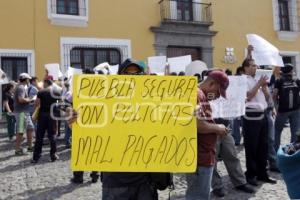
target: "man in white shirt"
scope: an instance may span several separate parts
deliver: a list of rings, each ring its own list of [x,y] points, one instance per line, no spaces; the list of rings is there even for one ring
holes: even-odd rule
[[[268,124],[266,116],[266,110],[268,105],[266,100],[270,97],[267,86],[267,77],[263,76],[258,80],[255,79],[256,70],[258,66],[256,65],[254,60],[250,56],[244,60],[242,66],[247,76],[247,87],[248,85],[246,108],[246,114],[243,118],[244,138],[245,149],[246,157],[246,171],[245,173],[247,181],[250,184],[256,186],[258,185],[257,180],[264,182],[275,184],[277,182],[269,177],[267,173],[268,147],[267,137],[268,135]]]

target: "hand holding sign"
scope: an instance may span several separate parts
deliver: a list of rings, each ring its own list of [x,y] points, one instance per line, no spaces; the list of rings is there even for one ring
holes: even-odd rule
[[[76,110],[71,107],[67,107],[66,110],[66,118],[68,119],[67,121],[70,129],[72,129],[72,125],[75,121],[76,123],[77,117],[78,119],[78,114]]]
[[[219,124],[217,125],[216,134],[220,136],[224,136],[228,134],[229,132],[229,131],[223,124]]]
[[[251,53],[254,49],[255,48],[251,45],[248,45],[247,49],[249,53],[250,52]]]
[[[60,70],[60,67],[58,63],[52,63],[50,64],[46,64],[45,67],[46,71],[47,69],[48,75],[48,76],[52,76],[53,78],[53,80],[59,80],[57,79],[63,76],[63,75]]]
[[[268,84],[268,79],[270,79],[266,76],[265,75],[261,76],[258,82],[260,86],[264,87],[265,86]]]

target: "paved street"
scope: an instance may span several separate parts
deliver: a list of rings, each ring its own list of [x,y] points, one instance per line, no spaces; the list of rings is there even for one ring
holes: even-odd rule
[[[49,161],[49,145],[46,145],[43,151],[43,156],[38,164],[30,164],[31,154],[20,157],[14,157],[14,142],[10,142],[6,136],[6,129],[2,128],[0,131],[0,178],[0,199],[7,200],[11,199],[15,200],[20,199],[41,200],[51,199],[64,199],[69,200],[80,199],[88,200],[101,199],[101,183],[92,184],[87,172],[85,175],[85,182],[81,185],[75,185],[70,183],[70,179],[72,176],[70,169],[70,150],[64,148],[62,139],[58,138],[58,150],[60,158],[58,161],[53,163]],[[279,180],[276,185],[264,184],[258,186],[256,194],[250,195],[234,190],[222,162],[219,162],[219,169],[224,177],[224,181],[226,186],[227,194],[224,199],[236,199],[240,200],[245,199],[262,199],[267,200],[282,199],[280,200],[288,199],[285,186],[279,174],[271,173],[271,175]],[[171,192],[171,199],[184,199],[184,195],[186,186],[184,175],[177,174],[179,175],[175,175],[175,186],[176,190]],[[239,157],[242,161],[243,169],[245,169],[245,160],[243,147],[238,147]],[[168,199],[169,193],[166,191],[160,194],[160,199]],[[287,142],[289,137],[289,131],[285,128],[284,138],[284,142]],[[26,141],[24,141],[24,147],[26,147]]]

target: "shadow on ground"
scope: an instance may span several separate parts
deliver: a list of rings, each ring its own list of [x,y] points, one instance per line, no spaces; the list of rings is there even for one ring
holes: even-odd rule
[[[31,200],[35,200],[56,199],[60,199],[60,197],[66,194],[70,193],[79,188],[87,186],[91,184],[92,183],[88,182],[83,184],[78,185],[72,184],[71,183],[67,185],[63,186],[52,187],[40,189],[33,190],[29,190],[18,194],[6,197],[7,200],[11,200],[15,199],[19,197],[28,197],[25,199]]]

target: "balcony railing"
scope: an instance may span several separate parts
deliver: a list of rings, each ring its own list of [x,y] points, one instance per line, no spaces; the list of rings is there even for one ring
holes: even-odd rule
[[[210,23],[212,22],[212,18],[211,3],[203,3],[193,2],[185,0],[162,0],[158,3],[160,4],[161,19],[164,21],[168,21],[199,22],[203,22]]]

